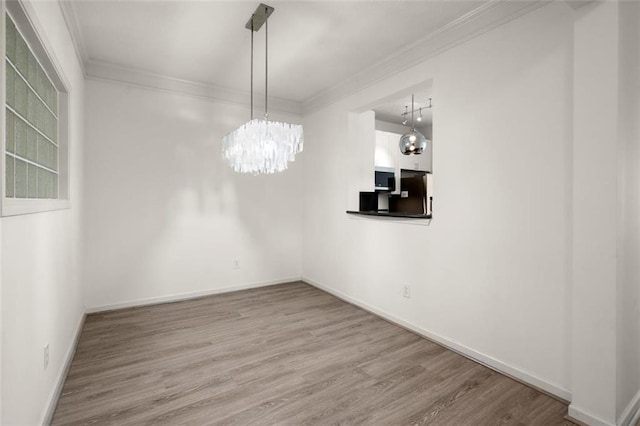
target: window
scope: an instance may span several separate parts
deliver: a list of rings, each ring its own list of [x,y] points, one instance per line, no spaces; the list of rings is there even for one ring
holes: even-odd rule
[[[6,178],[5,190],[7,198],[58,198],[58,151],[57,138],[58,118],[57,113],[58,93],[10,18],[7,14],[6,23]]]
[[[3,149],[4,171],[2,216],[37,212],[69,207],[68,196],[68,153],[67,140],[68,98],[63,81],[39,35],[31,26],[19,2],[5,2],[7,9],[5,16],[5,54],[4,69],[5,89],[4,93],[5,109]]]

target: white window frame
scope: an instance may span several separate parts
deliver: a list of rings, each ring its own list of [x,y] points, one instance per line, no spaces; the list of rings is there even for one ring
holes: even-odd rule
[[[37,213],[55,210],[67,209],[71,208],[70,191],[70,142],[69,138],[70,116],[70,85],[54,52],[32,10],[31,5],[20,0],[2,1],[0,10],[2,17],[0,24],[0,54],[2,61],[0,68],[0,102],[2,106],[2,124],[0,134],[2,163],[0,180],[1,184],[0,211],[1,216],[10,216]],[[6,193],[6,61],[6,13],[10,16],[31,50],[38,60],[50,79],[58,93],[58,199],[41,199],[7,198]]]

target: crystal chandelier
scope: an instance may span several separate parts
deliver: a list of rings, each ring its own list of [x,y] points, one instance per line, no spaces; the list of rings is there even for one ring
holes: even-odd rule
[[[275,9],[264,4],[260,4],[244,27],[251,31],[251,113],[250,120],[233,131],[223,137],[222,155],[235,172],[256,174],[281,172],[287,169],[288,161],[295,161],[295,155],[303,150],[303,130],[302,125],[269,120],[268,109],[268,18]],[[263,119],[253,119],[253,35],[265,24],[265,113]]]

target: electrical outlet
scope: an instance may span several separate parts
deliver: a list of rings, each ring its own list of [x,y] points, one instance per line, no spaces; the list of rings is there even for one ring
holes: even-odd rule
[[[409,285],[404,285],[402,291],[402,296],[406,298],[411,298],[411,289]]]
[[[233,269],[240,269],[240,265],[239,260],[234,260],[233,263]]]
[[[44,346],[43,351],[43,362],[44,370],[46,370],[48,366],[49,362],[49,345],[48,343]]]

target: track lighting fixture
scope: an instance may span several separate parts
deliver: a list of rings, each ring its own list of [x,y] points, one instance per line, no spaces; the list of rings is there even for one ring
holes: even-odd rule
[[[403,125],[407,125],[408,121],[408,115],[416,112],[412,104],[412,111],[408,111],[408,106],[405,106],[405,111],[399,115],[404,118],[403,119],[402,123]],[[421,107],[418,109],[419,115],[416,119],[416,121],[421,122],[422,122],[424,115],[423,117],[422,109],[428,109],[432,108],[432,98],[429,98],[429,103],[427,106]]]

